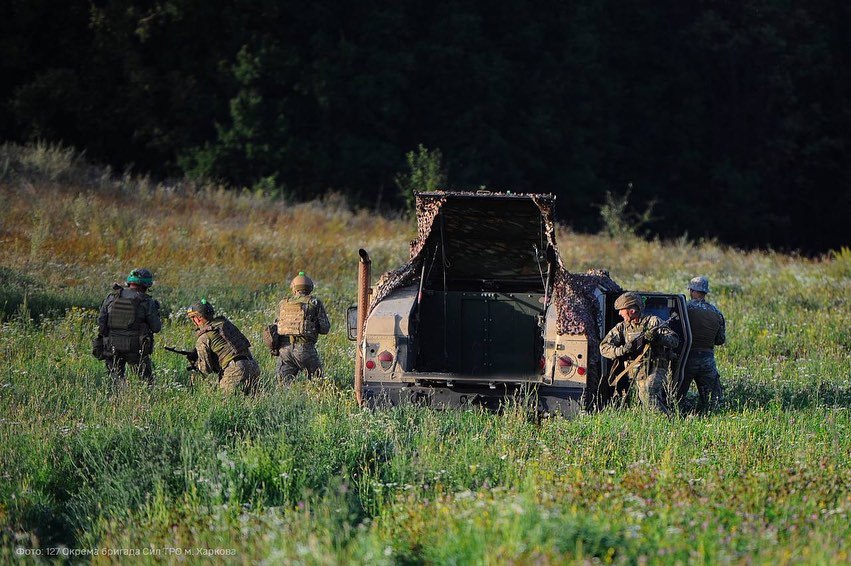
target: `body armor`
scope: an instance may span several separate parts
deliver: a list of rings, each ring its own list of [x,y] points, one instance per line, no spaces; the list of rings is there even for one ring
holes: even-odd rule
[[[716,337],[721,324],[721,316],[712,310],[695,308],[689,308],[688,311],[690,325],[693,337],[692,340],[692,350],[712,350],[716,344]]]
[[[209,332],[213,333],[210,337],[210,348],[218,358],[220,370],[224,370],[230,362],[237,358],[251,358],[250,342],[238,328],[226,318],[222,317],[211,321],[197,331],[199,336]]]
[[[132,355],[143,355],[150,354],[152,350],[152,343],[150,339],[144,340],[150,334],[149,330],[144,322],[144,314],[141,307],[143,296],[137,294],[132,297],[124,295],[135,294],[124,289],[120,288],[114,291],[115,300],[109,305],[107,322],[109,347],[115,352]]]
[[[280,303],[279,308],[277,327],[278,335],[302,337],[316,342],[319,332],[317,321],[318,315],[318,309],[313,299],[306,297],[304,301],[294,297],[285,299]]]

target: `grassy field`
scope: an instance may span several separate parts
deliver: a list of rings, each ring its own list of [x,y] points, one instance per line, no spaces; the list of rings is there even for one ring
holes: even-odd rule
[[[404,262],[415,228],[409,220],[349,209],[339,197],[293,206],[261,194],[238,194],[213,187],[165,186],[88,166],[77,155],[59,148],[3,146],[0,152],[0,318],[0,561],[113,561],[133,553],[146,560],[328,564],[455,564],[672,563],[821,564],[851,561],[851,251],[844,249],[815,260],[772,252],[741,252],[710,242],[652,242],[559,232],[560,251],[568,269],[606,268],[624,288],[682,292],[691,275],[708,274],[714,288],[710,297],[728,317],[728,343],[717,352],[728,403],[714,415],[666,418],[633,408],[538,422],[517,409],[501,415],[408,408],[371,412],[357,407],[352,390],[353,346],[345,337],[344,310],[355,299],[356,249],[369,250],[377,273]],[[263,369],[264,385],[257,398],[226,398],[203,382],[190,387],[182,358],[155,350],[156,386],[149,389],[135,379],[124,392],[111,389],[102,364],[89,355],[97,307],[111,286],[138,265],[155,271],[153,294],[163,305],[165,326],[156,343],[189,347],[194,336],[181,308],[204,296],[247,332]],[[259,336],[291,278],[301,269],[313,277],[332,318],[333,332],[318,344],[329,374],[323,381],[279,385]]]

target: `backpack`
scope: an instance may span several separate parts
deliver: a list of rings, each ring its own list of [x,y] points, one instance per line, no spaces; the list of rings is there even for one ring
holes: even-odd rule
[[[279,354],[278,350],[283,345],[284,339],[278,333],[278,329],[277,324],[270,324],[265,327],[262,333],[262,337],[265,344],[269,350],[272,356],[278,356]]]

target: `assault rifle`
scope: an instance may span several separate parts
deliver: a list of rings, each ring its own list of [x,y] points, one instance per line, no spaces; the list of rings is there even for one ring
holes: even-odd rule
[[[189,366],[186,367],[187,371],[193,372],[197,372],[199,371],[196,365],[198,359],[198,355],[196,350],[183,350],[168,346],[164,346],[163,349],[170,352],[186,357],[189,362]]]
[[[637,335],[630,340],[630,344],[646,337],[648,332],[654,332],[658,329],[665,327],[669,327],[670,323],[680,318],[677,312],[673,312],[668,319],[663,321],[657,326],[647,330],[644,332]]]
[[[651,349],[651,342],[645,341],[642,349],[636,358],[626,364],[619,359],[612,365],[608,380],[609,386],[616,387],[621,378],[628,374],[631,369],[643,362],[648,355]],[[669,318],[657,326],[648,330],[655,333],[657,329],[664,327],[669,327],[670,323],[679,318],[678,312],[673,312]],[[645,338],[645,333],[641,333],[631,339],[629,343],[633,343]]]

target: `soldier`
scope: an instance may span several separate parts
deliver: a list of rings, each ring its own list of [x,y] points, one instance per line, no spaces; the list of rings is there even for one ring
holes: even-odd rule
[[[680,398],[682,403],[693,380],[696,384],[699,396],[699,410],[717,410],[722,400],[722,387],[714,356],[714,347],[726,343],[726,321],[720,310],[704,299],[709,292],[709,285],[707,277],[699,276],[691,279],[688,285],[690,300],[687,305],[689,322],[692,334],[692,346],[686,362],[683,382],[680,388]]]
[[[104,360],[111,379],[116,386],[123,387],[126,383],[125,366],[130,363],[131,369],[153,386],[153,370],[150,356],[153,350],[154,334],[160,332],[162,325],[159,313],[160,303],[147,295],[147,291],[153,284],[153,275],[148,269],[140,268],[132,270],[127,278],[126,286],[115,283],[112,290],[101,305],[98,318],[98,335],[93,344],[93,354],[96,358]]]
[[[197,338],[194,356],[189,357],[190,362],[195,362],[199,371],[206,374],[215,374],[219,375],[218,386],[221,391],[230,394],[240,390],[246,395],[255,393],[260,372],[259,365],[252,355],[250,349],[250,342],[236,326],[224,316],[215,316],[214,307],[204,299],[188,308],[187,315],[195,325]]]
[[[301,271],[291,282],[292,295],[279,303],[276,325],[280,344],[278,349],[277,376],[285,382],[291,381],[302,369],[307,371],[309,376],[321,375],[323,367],[315,346],[319,335],[327,335],[330,330],[330,322],[323,304],[318,298],[311,296],[314,286],[313,281]]]
[[[652,315],[642,316],[643,304],[642,298],[637,293],[627,292],[618,297],[614,306],[623,320],[610,330],[600,344],[600,352],[604,357],[621,362],[623,370],[635,383],[641,405],[669,414],[668,404],[670,360],[669,351],[679,345],[679,337],[657,317]]]

